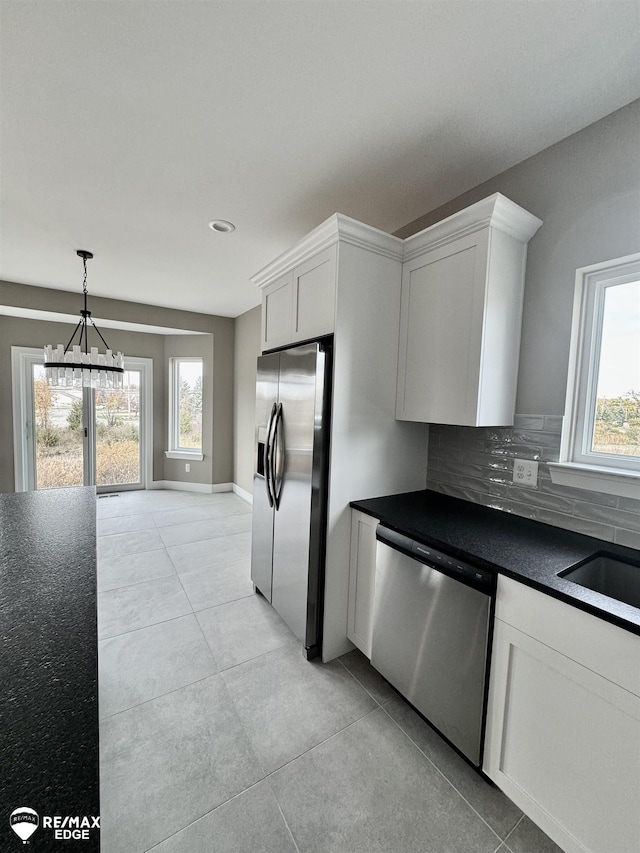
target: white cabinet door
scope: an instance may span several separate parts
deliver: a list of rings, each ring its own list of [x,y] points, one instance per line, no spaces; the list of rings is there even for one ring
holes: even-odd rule
[[[350,567],[349,572],[349,595],[347,636],[367,657],[371,658],[371,639],[375,586],[376,542],[376,530],[379,520],[356,510],[352,510]]]
[[[262,351],[297,343],[334,333],[337,246],[335,245],[316,254],[264,287],[262,297]]]
[[[265,287],[262,294],[262,325],[261,332],[262,336],[261,347],[263,351],[291,343],[292,285],[293,276],[291,270]]]
[[[614,682],[609,672],[596,672],[584,655],[584,646],[600,646],[608,631],[599,637],[599,618],[578,611],[584,619],[580,637],[582,663],[500,619],[495,620],[484,765],[484,772],[533,820],[568,853],[638,853],[640,833],[640,697]],[[617,650],[632,669],[628,683],[634,683],[640,661],[640,637],[621,635]],[[547,642],[563,631],[554,613],[553,620],[539,619]],[[551,599],[555,611],[559,605],[569,611],[567,624],[574,627],[573,608]],[[522,587],[527,602],[532,601],[536,611],[535,592]],[[577,638],[571,637],[557,643],[571,650]],[[529,630],[535,620],[527,616]],[[592,657],[601,661],[600,651]]]
[[[403,420],[474,426],[513,424],[518,365],[526,251],[527,242],[541,225],[541,221],[498,193],[408,238],[404,244],[401,321],[398,367],[396,418]]]
[[[293,270],[292,341],[297,342],[331,334],[334,330],[337,246],[334,245],[310,258]]]
[[[467,425],[475,425],[477,421],[489,232],[488,228],[431,251],[403,265],[400,337],[397,396],[397,417],[404,420]]]

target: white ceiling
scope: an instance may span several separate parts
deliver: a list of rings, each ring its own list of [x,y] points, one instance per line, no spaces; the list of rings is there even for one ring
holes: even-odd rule
[[[0,277],[8,281],[81,291],[82,266],[74,250],[85,247],[96,254],[89,266],[89,293],[233,317],[258,304],[259,294],[248,278],[336,210],[389,232],[613,111],[640,96],[639,3],[614,0],[412,0],[257,0],[178,0],[10,2],[2,2]],[[209,219],[230,219],[238,228],[232,235],[216,235],[206,227]]]

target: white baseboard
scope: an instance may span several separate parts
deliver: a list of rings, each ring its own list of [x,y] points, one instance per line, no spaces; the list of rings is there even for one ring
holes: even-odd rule
[[[211,487],[212,493],[225,492],[232,492],[234,484],[229,482],[230,483],[214,484]]]
[[[246,501],[252,505],[252,494],[233,483],[226,483],[210,484],[175,481],[161,480],[159,481],[154,481],[149,488],[182,491],[187,491],[207,494],[233,492],[237,494]]]
[[[161,489],[202,493],[210,494],[214,492],[225,491],[231,491],[232,484],[211,484],[161,480],[162,481],[154,481],[150,487],[153,489]]]
[[[250,504],[253,505],[253,495],[241,487],[234,483],[233,486],[233,492]]]

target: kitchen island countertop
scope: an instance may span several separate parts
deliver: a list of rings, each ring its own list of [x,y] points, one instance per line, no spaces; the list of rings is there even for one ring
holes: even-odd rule
[[[0,495],[0,649],[2,742],[0,770],[0,850],[18,850],[21,844],[9,825],[13,809],[28,807],[38,813],[40,824],[30,842],[35,850],[99,850],[99,830],[89,831],[88,839],[58,836],[44,825],[43,817],[99,817],[96,585],[96,509],[94,488],[71,488]]]
[[[636,564],[640,572],[640,551],[455,498],[430,490],[423,490],[351,502],[351,507],[380,520],[382,524],[416,540],[475,563],[480,567],[503,574],[640,635],[640,609],[588,589],[558,576],[560,572],[603,552]]]

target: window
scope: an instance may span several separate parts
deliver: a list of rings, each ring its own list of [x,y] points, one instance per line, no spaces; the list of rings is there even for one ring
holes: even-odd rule
[[[600,490],[607,493],[637,497],[640,492],[640,254],[577,270],[566,408],[560,463],[550,466],[553,482]]]
[[[166,454],[170,458],[186,458],[202,460],[202,405],[203,383],[203,358],[170,358],[169,421],[169,449]]]

